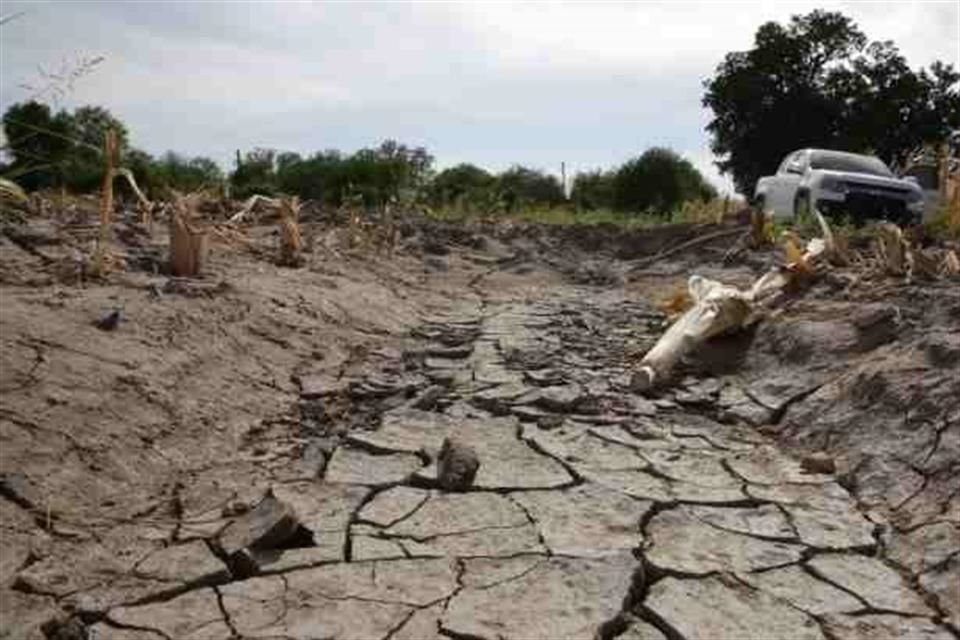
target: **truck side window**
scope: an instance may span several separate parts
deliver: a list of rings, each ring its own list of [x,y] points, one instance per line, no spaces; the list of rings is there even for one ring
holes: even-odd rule
[[[786,173],[787,166],[789,165],[792,160],[799,152],[793,152],[786,156],[777,170],[778,174]]]
[[[809,154],[801,151],[801,152],[796,153],[792,159],[792,162],[796,163],[799,167],[801,171],[806,171],[809,164]]]

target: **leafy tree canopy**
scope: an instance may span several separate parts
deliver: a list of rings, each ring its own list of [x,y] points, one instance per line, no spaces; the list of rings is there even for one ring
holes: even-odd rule
[[[619,210],[637,212],[651,211],[665,215],[677,208],[685,201],[698,199],[707,200],[716,196],[716,191],[690,162],[668,149],[655,147],[649,149],[640,156],[628,161],[617,170],[612,181],[612,195],[614,207]]]

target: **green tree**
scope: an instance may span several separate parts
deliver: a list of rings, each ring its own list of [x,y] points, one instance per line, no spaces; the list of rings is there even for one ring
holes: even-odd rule
[[[238,165],[230,177],[235,197],[244,198],[254,194],[269,196],[275,195],[279,189],[276,170],[276,164],[277,152],[271,149],[257,148],[246,153],[242,159],[238,159]]]
[[[515,166],[498,175],[496,187],[501,200],[506,210],[510,211],[518,207],[531,205],[538,206],[546,205],[551,206],[562,203],[565,199],[563,189],[559,179],[542,171],[520,166]]]
[[[70,136],[76,141],[66,159],[65,174],[67,185],[73,190],[83,192],[99,189],[103,180],[104,162],[102,152],[106,132],[111,129],[116,132],[118,152],[122,158],[128,147],[128,133],[125,125],[108,110],[102,107],[88,105],[76,109],[70,117]]]
[[[614,207],[614,183],[616,175],[616,170],[607,171],[597,170],[590,172],[583,172],[577,173],[573,181],[571,193],[571,198],[578,208],[589,210]]]
[[[839,13],[816,10],[804,16],[794,16],[786,26],[771,21],[759,27],[751,50],[728,53],[705,85],[703,104],[714,112],[708,127],[712,149],[721,159],[717,167],[732,175],[738,191],[750,195],[759,176],[771,173],[787,152],[804,147],[829,147],[861,152],[873,151],[889,162],[896,162],[913,148],[925,142],[942,139],[951,127],[957,127],[960,110],[956,72],[948,65],[936,63],[928,71],[913,72],[891,42],[868,45],[868,40],[851,19]]]
[[[690,162],[669,149],[653,147],[640,156],[630,160],[619,168],[613,178],[613,201],[615,208],[622,211],[637,212],[649,211],[661,214],[669,214],[684,202],[697,199],[708,200],[716,196],[716,191]]]
[[[216,162],[208,158],[202,157],[187,158],[173,152],[167,152],[158,160],[154,161],[152,168],[152,182],[157,187],[184,192],[190,192],[217,186],[223,182],[223,174]]]
[[[462,208],[484,210],[490,203],[496,181],[495,177],[484,169],[468,163],[463,163],[443,170],[433,177],[429,186],[429,200],[436,206],[445,206],[456,205]]]
[[[71,116],[64,111],[53,114],[48,106],[35,101],[10,105],[3,117],[3,126],[8,149],[12,162],[5,172],[16,177],[19,183],[28,190],[62,185],[67,157],[75,145],[71,140],[72,128]]]

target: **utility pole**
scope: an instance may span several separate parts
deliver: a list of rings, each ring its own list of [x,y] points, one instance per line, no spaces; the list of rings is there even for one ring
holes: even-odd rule
[[[567,185],[565,165],[565,161],[561,161],[561,177],[562,191],[565,200],[567,197]]]

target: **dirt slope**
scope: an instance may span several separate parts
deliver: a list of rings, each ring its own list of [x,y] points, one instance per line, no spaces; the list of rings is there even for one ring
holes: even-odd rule
[[[31,241],[22,229],[0,239],[0,458],[3,549],[0,559],[0,637],[21,638],[48,637],[157,638],[346,638],[767,637],[792,638],[957,637],[960,575],[958,297],[955,287],[907,286],[871,294],[825,282],[749,334],[715,341],[700,359],[688,363],[675,386],[644,397],[629,392],[630,368],[661,333],[666,319],[651,303],[696,271],[736,283],[748,283],[773,255],[754,256],[734,268],[720,264],[732,237],[624,276],[630,261],[675,245],[703,229],[621,234],[609,229],[562,230],[413,224],[395,256],[351,252],[335,241],[319,244],[303,269],[278,268],[270,262],[271,228],[250,230],[261,251],[219,247],[206,285],[182,285],[149,271],[159,234],[122,247],[144,267],[84,287],[59,283],[70,246],[60,226],[34,223]],[[473,446],[481,462],[473,487],[462,494],[437,487],[437,453],[446,435]],[[808,473],[799,461],[815,450],[826,450],[838,473]],[[117,329],[104,331],[93,324],[119,307]],[[254,544],[240,525],[270,520]]]

